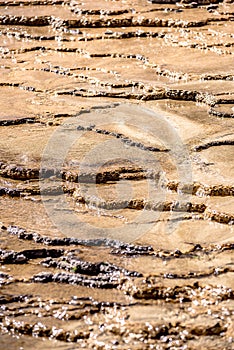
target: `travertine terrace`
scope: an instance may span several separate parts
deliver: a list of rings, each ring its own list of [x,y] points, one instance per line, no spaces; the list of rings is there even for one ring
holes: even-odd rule
[[[101,0],[95,1],[7,0],[0,2],[0,264],[0,350],[39,349],[114,349],[118,350],[165,349],[233,349],[234,321],[233,235],[234,151],[233,121],[234,113],[234,1],[206,0],[189,1],[159,0]],[[50,152],[56,151],[55,135],[60,129],[67,135],[72,124],[80,138],[70,146],[62,165],[59,169],[46,162],[45,150],[51,144]],[[112,145],[117,142],[128,152],[143,154],[144,167],[135,160],[118,157],[97,167],[98,159],[86,156],[104,145]],[[89,237],[86,230],[71,224],[70,235],[64,232],[61,225],[69,220],[68,214],[93,228],[93,237]],[[65,206],[57,208],[56,221],[47,208],[58,200],[58,188],[62,189]],[[125,124],[116,117],[126,114],[131,117]],[[144,113],[160,117],[148,123]],[[155,192],[147,189],[151,182],[157,183]],[[164,120],[170,128],[164,130],[159,120]],[[96,230],[102,231],[105,237],[96,237]],[[187,166],[178,171],[186,156]],[[150,166],[150,159],[156,160],[157,167]],[[106,234],[115,228],[113,236]],[[139,122],[145,121],[144,129]]]

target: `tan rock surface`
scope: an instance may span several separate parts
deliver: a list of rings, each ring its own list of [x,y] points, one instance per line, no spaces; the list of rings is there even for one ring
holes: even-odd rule
[[[3,0],[0,4],[0,282],[0,349],[122,349],[233,349],[234,301],[233,257],[234,189],[233,131],[234,101],[233,29],[234,7],[233,1],[200,0],[195,2],[152,0],[115,1]]]

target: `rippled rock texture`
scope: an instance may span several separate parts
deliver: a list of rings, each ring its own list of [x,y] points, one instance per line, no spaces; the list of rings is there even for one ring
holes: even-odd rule
[[[233,239],[234,207],[233,117],[234,113],[234,36],[233,31],[234,1],[204,0],[193,1],[155,0],[111,1],[7,0],[0,2],[0,174],[0,286],[0,349],[126,349],[233,349],[234,319]]]

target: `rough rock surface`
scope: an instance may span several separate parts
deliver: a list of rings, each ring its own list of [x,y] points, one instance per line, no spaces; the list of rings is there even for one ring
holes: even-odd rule
[[[232,0],[183,0],[115,0],[81,1],[39,0],[0,0],[0,287],[0,349],[100,349],[132,350],[147,349],[234,349],[234,267],[233,263],[234,185],[233,134],[234,100],[234,37],[233,33],[234,5]],[[117,145],[133,155],[132,159],[123,156],[99,161],[99,150],[102,145]],[[72,129],[77,138],[71,145],[62,164],[57,163],[63,142]],[[50,139],[57,158],[46,162]],[[150,124],[147,111],[160,118]],[[125,117],[132,109],[132,120],[123,122]],[[71,217],[88,226],[76,226],[77,221],[69,221]],[[58,139],[54,138],[60,127],[63,131]],[[66,235],[63,229],[67,224],[70,231]],[[153,131],[158,124],[157,136]]]

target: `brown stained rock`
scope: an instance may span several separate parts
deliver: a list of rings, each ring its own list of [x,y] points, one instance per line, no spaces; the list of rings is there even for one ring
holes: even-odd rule
[[[0,2],[0,51],[1,65],[0,88],[0,210],[1,214],[0,261],[0,335],[3,349],[24,348],[40,350],[61,348],[126,350],[167,349],[233,349],[233,221],[233,105],[234,101],[233,78],[234,41],[233,36],[233,5],[231,1],[207,0],[190,1],[158,0],[108,1],[6,0]],[[73,213],[82,222],[105,232],[113,228],[120,232],[126,228],[133,234],[142,228],[142,235],[130,243],[121,242],[113,236],[79,239],[81,233],[75,224],[68,237],[61,232],[46,211],[46,203],[52,203],[61,192],[66,202],[65,211],[56,208],[58,215],[67,220],[66,212]],[[171,133],[177,136],[177,142],[166,143],[167,131],[158,128],[158,136],[152,134],[152,124],[138,126],[137,122],[141,116],[134,112],[131,122],[105,123],[105,111],[123,104],[147,108],[167,121]],[[49,141],[60,126],[65,125],[66,132],[74,121],[78,139],[67,153],[62,167],[49,165],[41,168],[42,155]],[[92,150],[107,142],[119,142],[124,149],[139,152],[155,159],[159,167],[142,166],[134,159],[112,159],[101,165],[95,159],[83,167],[86,157]],[[185,180],[179,169],[186,151],[191,173],[190,184]],[[42,201],[39,176],[46,178]],[[178,142],[182,144],[184,152],[175,159]],[[89,122],[90,113],[96,114],[95,122]],[[149,192],[148,183],[154,183],[155,187]],[[118,191],[122,185],[122,196]]]

